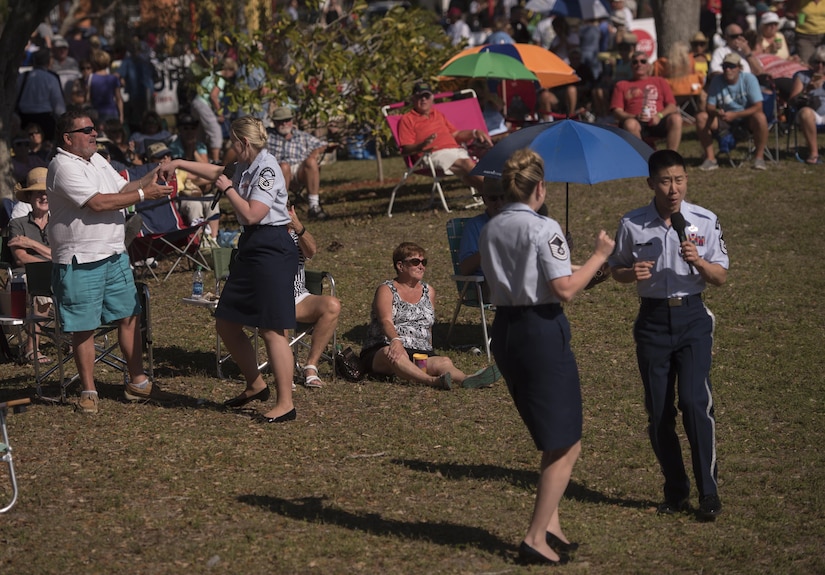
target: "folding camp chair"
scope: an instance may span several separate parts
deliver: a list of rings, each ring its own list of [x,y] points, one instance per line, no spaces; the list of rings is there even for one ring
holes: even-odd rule
[[[485,350],[489,361],[491,361],[490,343],[487,324],[486,311],[494,309],[491,304],[485,303],[483,289],[484,277],[479,275],[460,275],[460,268],[459,253],[464,224],[470,218],[456,218],[447,221],[447,235],[454,273],[450,278],[456,282],[458,293],[456,304],[447,335],[447,342],[449,343],[457,318],[462,306],[477,307],[480,311]]]
[[[67,378],[66,367],[73,367],[74,350],[70,348],[67,352],[63,349],[70,343],[70,335],[63,332],[57,306],[53,306],[54,316],[35,316],[34,311],[34,300],[35,296],[52,297],[51,281],[52,269],[52,262],[26,263],[27,288],[30,299],[30,312],[25,321],[33,328],[35,323],[40,326],[40,340],[49,340],[54,344],[56,359],[55,364],[46,369],[37,361],[33,361],[37,397],[44,400],[65,403],[66,399],[66,389],[79,379],[79,373]],[[94,364],[103,363],[121,372],[125,383],[128,377],[127,361],[118,354],[119,345],[117,338],[118,322],[113,322],[100,325],[94,330],[95,350]],[[149,376],[153,378],[153,338],[150,293],[147,285],[139,282],[136,286],[141,308],[139,319],[143,351],[147,357],[146,368]],[[58,377],[59,396],[46,396],[43,384],[56,372]]]
[[[235,253],[232,248],[212,248],[213,267],[215,278],[215,295],[220,296],[222,283],[228,278],[230,265]],[[327,272],[320,272],[305,270],[305,284],[309,292],[315,295],[322,295],[325,279],[329,286],[331,296],[335,296],[335,284],[333,276]],[[309,348],[306,338],[311,337],[313,325],[308,324],[297,324],[289,344],[293,349],[296,367],[300,367],[299,360],[298,348]],[[231,354],[223,354],[220,336],[216,333],[215,355],[217,376],[221,379],[225,378],[222,369],[223,364],[231,358]],[[193,299],[188,297],[183,298],[183,302],[189,305],[208,308],[213,314],[218,304],[218,299]],[[255,356],[260,357],[258,330],[253,327],[247,327],[255,352]],[[262,370],[268,367],[268,359],[259,360],[258,369]],[[333,355],[324,353],[321,358],[333,362]],[[337,339],[337,332],[333,332],[332,344],[334,352]],[[335,378],[333,368],[333,379]]]
[[[7,238],[0,236],[0,337],[0,360],[10,360],[15,359],[20,362],[23,358],[23,327],[24,323],[23,314],[12,315],[12,294],[7,289],[14,276],[11,254],[7,244]],[[17,353],[12,352],[11,344],[16,343],[17,347]]]
[[[669,84],[679,107],[683,120],[690,124],[696,124],[695,114],[700,110],[700,101],[705,79],[701,74],[693,73],[687,75],[674,78],[666,78]]]
[[[458,130],[479,130],[487,133],[486,124],[474,90],[468,89],[455,92],[446,92],[433,95],[434,105]],[[433,182],[431,190],[431,204],[435,203],[435,194],[438,193],[442,206],[447,213],[451,211],[445,198],[441,184],[441,180],[452,173],[439,170],[432,164],[431,154],[426,152],[417,158],[413,156],[404,156],[407,168],[401,180],[392,191],[387,212],[388,217],[392,217],[392,211],[397,192],[412,174],[417,174],[431,177]],[[407,102],[399,102],[382,107],[382,112],[389,126],[396,144],[400,147],[398,136],[398,127],[403,114],[402,109],[407,106]],[[470,206],[478,206],[480,202],[475,202]],[[471,188],[471,193],[475,198],[475,193]]]
[[[12,490],[10,500],[6,505],[0,508],[0,513],[4,513],[10,510],[16,502],[18,495],[18,487],[13,463],[12,452],[12,448],[9,441],[6,419],[8,408],[12,408],[14,413],[20,413],[25,411],[26,407],[30,402],[29,398],[24,398],[0,403],[0,461],[7,463],[8,472]]]
[[[232,248],[212,248],[211,252],[215,281],[213,298],[199,298],[185,297],[181,300],[185,304],[208,309],[213,315],[218,303],[222,285],[229,276],[229,269],[236,251]],[[222,369],[223,364],[231,358],[231,354],[224,354],[222,348],[222,341],[216,329],[215,343],[216,374],[218,378],[225,379]],[[256,357],[258,357],[258,330],[252,326],[246,329],[251,332],[249,338],[253,341]],[[263,369],[268,363],[264,360],[263,362],[259,361],[258,368]]]
[[[779,163],[779,132],[781,128],[779,120],[776,88],[771,77],[763,74],[758,76],[763,98],[762,104],[763,112],[767,120],[768,134],[764,155],[765,159],[773,163]],[[734,138],[734,142],[725,142],[717,135],[720,146],[720,153],[723,155],[727,154],[729,162],[733,167],[740,167],[754,158],[755,146],[753,135],[747,127],[747,120],[738,126],[731,129],[731,133]],[[747,148],[743,157],[736,154],[736,143],[747,141]],[[771,146],[771,140],[773,140],[773,150]]]
[[[190,226],[186,226],[176,206],[174,194],[168,198],[142,202],[135,207],[143,220],[141,230],[128,249],[133,265],[144,274],[148,271],[156,280],[161,280],[152,265],[139,265],[152,259],[158,260],[168,257],[174,260],[163,279],[164,282],[182,261],[186,260],[207,270],[211,269],[200,250],[200,237],[209,220]]]

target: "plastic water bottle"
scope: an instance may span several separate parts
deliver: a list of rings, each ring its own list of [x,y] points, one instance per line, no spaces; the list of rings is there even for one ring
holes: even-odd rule
[[[194,299],[202,299],[203,293],[204,282],[202,268],[198,266],[193,275],[192,293],[191,298]]]

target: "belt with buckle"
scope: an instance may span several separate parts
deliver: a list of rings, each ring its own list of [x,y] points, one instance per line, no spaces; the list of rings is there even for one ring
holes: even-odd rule
[[[641,297],[641,303],[652,306],[665,305],[669,307],[680,307],[689,305],[697,299],[701,302],[701,294],[694,294],[694,295],[665,298],[653,298]]]

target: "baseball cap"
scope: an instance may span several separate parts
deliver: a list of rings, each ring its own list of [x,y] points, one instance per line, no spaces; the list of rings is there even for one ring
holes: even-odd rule
[[[52,48],[67,48],[69,47],[68,43],[63,36],[55,35],[52,40]]]
[[[780,20],[778,15],[774,12],[769,11],[764,13],[761,17],[760,21],[760,25],[769,24],[778,24]]]
[[[723,64],[732,64],[737,66],[741,66],[741,58],[737,52],[731,52],[725,56],[723,60]]]
[[[429,84],[424,82],[419,82],[414,85],[412,93],[413,96],[426,93],[433,94],[433,91]]]
[[[171,152],[167,145],[163,142],[156,142],[147,146],[147,151],[146,155],[148,159],[153,159],[167,155],[171,155]]]

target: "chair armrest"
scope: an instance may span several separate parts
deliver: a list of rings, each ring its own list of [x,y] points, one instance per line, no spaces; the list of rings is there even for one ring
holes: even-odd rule
[[[481,283],[485,282],[485,277],[480,275],[452,275],[450,280],[457,281]]]

